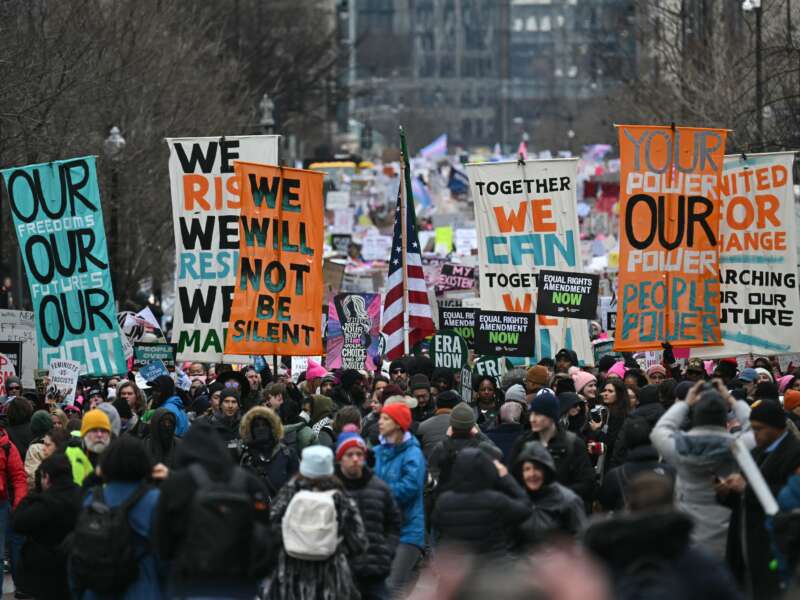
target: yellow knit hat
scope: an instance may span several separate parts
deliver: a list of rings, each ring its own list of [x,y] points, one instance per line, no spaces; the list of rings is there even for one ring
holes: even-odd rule
[[[94,409],[87,412],[83,417],[81,424],[81,428],[80,432],[82,437],[89,431],[95,429],[104,429],[111,433],[112,429],[110,421],[107,415],[102,411],[98,409]]]

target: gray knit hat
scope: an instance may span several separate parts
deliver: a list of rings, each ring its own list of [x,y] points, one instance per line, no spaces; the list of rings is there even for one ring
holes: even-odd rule
[[[301,475],[310,478],[316,478],[333,475],[334,469],[334,455],[331,449],[325,446],[319,445],[312,445],[303,449],[299,470]]]
[[[473,409],[468,404],[461,402],[454,407],[450,414],[450,425],[453,430],[464,431],[469,431],[477,423]]]

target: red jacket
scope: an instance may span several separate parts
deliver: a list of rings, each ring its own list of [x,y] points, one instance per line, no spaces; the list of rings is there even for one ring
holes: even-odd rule
[[[4,501],[9,499],[9,483],[13,491],[13,502],[12,509],[15,509],[22,499],[26,496],[28,491],[26,477],[23,462],[17,449],[10,439],[7,433],[4,429],[0,429],[0,502]]]

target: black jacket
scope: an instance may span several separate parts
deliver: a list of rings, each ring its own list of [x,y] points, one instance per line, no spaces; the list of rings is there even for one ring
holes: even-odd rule
[[[522,426],[516,423],[500,423],[497,427],[486,432],[487,437],[500,449],[503,454],[503,460],[504,464],[509,465],[508,460],[513,446],[516,439],[522,435],[523,431]]]
[[[624,423],[628,423],[631,418],[639,417],[644,419],[649,425],[651,430],[665,412],[664,406],[657,402],[651,402],[646,404],[642,404],[629,414]],[[625,432],[627,426],[623,425],[622,429],[618,435],[613,450],[613,454],[607,457],[607,463],[609,468],[617,467],[623,464],[626,460],[626,455],[630,448]]]
[[[6,430],[11,441],[15,446],[20,454],[20,456],[24,462],[27,452],[29,446],[32,441],[32,434],[30,428],[30,422],[28,422],[7,426]]]
[[[22,500],[13,514],[12,524],[15,531],[26,537],[22,550],[20,563],[17,575],[19,587],[37,598],[44,599],[60,599],[70,597],[67,574],[67,557],[61,545],[65,538],[74,528],[82,504],[81,489],[71,479],[57,484],[43,492],[30,493]]]
[[[584,537],[585,545],[609,570],[609,580],[614,586],[613,597],[697,600],[738,600],[742,598],[730,574],[723,564],[702,550],[690,546],[690,535],[693,525],[690,517],[675,511],[636,513],[598,522],[588,529]]]
[[[510,474],[500,478],[495,466],[484,452],[476,448],[466,448],[459,452],[452,471],[453,487],[442,493],[435,505],[432,516],[432,523],[435,534],[441,543],[452,543],[460,545],[477,554],[498,558],[506,555],[510,549],[513,541],[512,529],[528,518],[531,512],[531,507],[524,491]]]
[[[159,425],[161,420],[168,415],[173,415],[173,413],[167,409],[162,407],[154,411],[150,419],[147,436],[145,438],[145,443],[155,463],[161,463],[170,468],[174,466],[174,457],[176,448],[180,443],[180,439],[173,435],[170,439],[161,439],[159,432]]]
[[[351,567],[354,579],[384,579],[389,575],[399,537],[401,518],[399,509],[387,484],[365,467],[361,479],[351,479],[343,475],[337,464],[337,474],[347,492],[355,501],[359,509],[369,543],[367,550],[351,560]]]
[[[625,505],[624,490],[630,482],[643,472],[652,472],[668,476],[675,482],[675,468],[668,464],[660,462],[658,451],[651,445],[645,445],[636,447],[627,451],[627,456],[624,464],[613,468],[605,475],[602,485],[598,494],[598,500],[605,510],[622,510]]]
[[[283,425],[275,412],[265,407],[259,406],[248,411],[242,419],[240,425],[240,436],[244,445],[240,464],[262,480],[270,492],[270,497],[275,498],[280,490],[299,469],[299,460],[297,454],[281,442],[284,436]],[[254,420],[259,418],[265,420],[270,426],[272,433],[272,443],[266,446],[261,445],[254,441],[252,433],[252,428]]]
[[[570,489],[583,499],[586,505],[590,506],[595,494],[596,483],[595,472],[591,464],[584,440],[575,434],[559,430],[550,442],[547,447],[555,463],[557,481]],[[508,464],[515,464],[519,455],[528,441],[538,441],[539,435],[532,431],[527,431],[517,439],[512,448]]]

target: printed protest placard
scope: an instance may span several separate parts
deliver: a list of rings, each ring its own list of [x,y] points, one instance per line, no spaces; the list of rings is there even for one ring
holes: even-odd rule
[[[470,290],[475,288],[475,268],[452,263],[444,263],[441,268],[435,288],[437,295],[447,291],[456,290]]]
[[[491,355],[531,357],[535,348],[535,334],[534,329],[535,315],[527,313],[494,311],[488,311],[480,310],[476,316],[475,348],[477,353]]]
[[[361,257],[366,261],[388,261],[391,250],[392,242],[392,237],[370,232],[362,239]]]
[[[445,307],[439,305],[439,330],[451,330],[463,338],[469,348],[474,347],[475,325],[475,319],[476,309]]]
[[[149,382],[153,381],[158,377],[164,375],[169,375],[169,371],[163,361],[159,360],[155,360],[145,364],[139,369],[139,374],[145,381]]]
[[[175,367],[176,345],[167,343],[162,344],[154,343],[147,343],[139,342],[134,345],[134,366],[138,368],[148,363],[156,360],[160,360],[168,367]]]
[[[328,369],[365,369],[369,371],[379,370],[381,365],[380,342],[380,326],[381,304],[380,294],[363,293],[365,294],[339,294],[333,297],[329,303],[326,342],[327,355],[325,364]]]
[[[346,209],[350,207],[350,191],[339,191],[331,190],[326,193],[325,200],[325,206],[326,210],[331,210],[333,211],[342,209]]]
[[[76,361],[63,359],[52,359],[49,364],[49,383],[46,394],[52,396],[57,395],[60,401],[70,406],[74,403],[76,388],[80,372],[82,368],[82,364]]]
[[[171,138],[166,140],[170,151],[169,165],[176,253],[176,297],[173,326],[173,339],[178,345],[178,357],[182,360],[221,362],[236,277],[239,250],[240,190],[234,174],[234,160],[278,164],[278,136],[235,136],[228,137]],[[234,361],[242,357],[226,357]]]
[[[536,289],[536,275],[540,269],[571,271],[581,268],[580,235],[576,206],[577,159],[560,159],[539,161],[467,164],[472,197],[475,204],[475,219],[477,229],[481,310],[535,313]],[[574,349],[583,364],[591,365],[594,360],[587,327],[584,322],[542,315],[538,315],[536,348],[530,357],[552,357],[561,348]]]
[[[35,371],[38,367],[38,355],[36,347],[36,331],[34,313],[29,311],[6,310],[2,309],[0,313],[0,351],[6,354],[14,363],[17,376],[21,378],[23,387],[30,389],[35,388]]]
[[[114,293],[112,288],[101,205],[94,156],[2,170],[13,220],[28,278],[37,331],[38,365],[46,365],[54,358],[78,361],[82,366],[82,372],[93,375],[108,375],[125,373],[126,365],[120,332],[116,322]]]
[[[459,370],[467,363],[468,355],[468,350],[466,342],[461,336],[454,332],[450,331],[439,331],[430,339],[430,354],[435,368],[439,367],[454,370]]]
[[[616,297],[606,296],[600,296],[598,304],[598,317],[603,330],[611,332],[615,331],[616,327],[617,304]]]
[[[14,360],[4,353],[0,352],[0,396],[4,396],[7,395],[6,382],[10,377],[15,377],[17,373]]]
[[[296,384],[301,374],[302,374],[307,370],[309,358],[321,364],[321,356],[291,356],[290,373],[292,382]]]
[[[340,253],[347,254],[349,246],[352,240],[352,236],[349,234],[331,234],[331,245],[332,249]]]
[[[722,346],[691,349],[691,355],[709,359],[748,354],[780,354],[800,351],[798,328],[800,317],[800,295],[798,291],[795,204],[792,179],[794,152],[729,156],[725,160],[721,187],[720,262],[719,266]]]
[[[637,126],[620,126],[619,131],[621,162],[620,216],[620,239],[617,328],[614,348],[618,351],[660,350],[662,342],[670,342],[675,348],[721,344],[719,280],[719,187],[722,171],[726,132],[722,130]]]
[[[538,296],[536,310],[537,314],[583,319],[595,319],[597,312],[597,300],[599,289],[599,275],[541,270],[538,276]]]
[[[323,187],[324,173],[236,161],[235,168],[241,191],[241,222],[239,260],[225,348],[226,354],[275,354],[283,356],[322,354],[322,300],[324,291],[322,265],[324,228]]]
[[[482,356],[476,360],[473,366],[473,376],[479,376],[488,375],[494,378],[499,387],[502,377],[511,367],[510,361],[505,358],[494,356]]]
[[[470,404],[473,402],[472,379],[472,372],[470,366],[467,364],[462,367],[460,375],[460,394],[463,402]]]

